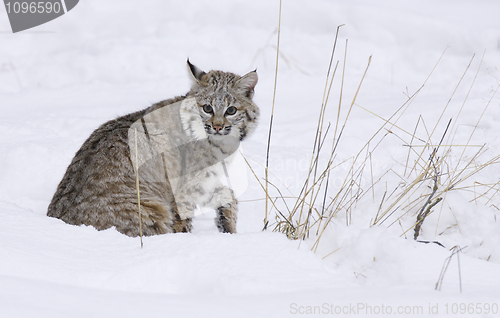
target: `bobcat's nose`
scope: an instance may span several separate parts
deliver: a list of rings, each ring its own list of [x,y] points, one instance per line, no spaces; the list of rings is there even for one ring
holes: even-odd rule
[[[213,128],[217,133],[218,133],[222,131],[223,127],[222,125],[215,125],[214,123]]]

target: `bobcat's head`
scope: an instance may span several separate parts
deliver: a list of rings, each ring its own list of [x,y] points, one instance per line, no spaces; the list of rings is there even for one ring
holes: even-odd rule
[[[254,90],[258,80],[257,71],[253,71],[241,77],[232,73],[219,71],[211,71],[206,73],[192,64],[187,60],[189,70],[193,78],[193,84],[188,96],[196,98],[199,114],[202,120],[206,132],[209,137],[218,139],[226,136],[230,136],[242,140],[248,135],[256,129],[259,113],[259,109],[252,101]]]

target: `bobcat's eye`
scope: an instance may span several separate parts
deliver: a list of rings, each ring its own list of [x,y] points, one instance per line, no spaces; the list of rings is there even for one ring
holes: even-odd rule
[[[209,105],[203,105],[203,107],[202,107],[204,111],[204,112],[208,113],[212,113],[213,112],[213,108]]]
[[[237,108],[233,106],[232,106],[228,108],[227,107],[226,114],[229,115],[233,115],[237,112]]]

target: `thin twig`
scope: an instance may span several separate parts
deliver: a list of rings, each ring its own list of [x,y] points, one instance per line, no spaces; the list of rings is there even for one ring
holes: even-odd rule
[[[265,207],[264,230],[268,229],[267,228],[268,222],[268,202],[267,198],[268,198],[267,194],[268,190],[268,178],[269,160],[271,137],[273,120],[275,103],[278,72],[279,53],[281,26],[281,16],[282,0],[280,0],[279,9],[279,15],[277,36],[276,57],[275,78],[274,82],[273,97],[269,129],[267,145],[266,157],[265,178],[265,184],[266,196]]]
[[[436,290],[440,291],[442,287],[444,278],[445,275],[452,258],[455,255],[457,255],[458,267],[459,282],[460,292],[462,292],[461,270],[460,264],[459,253],[466,247],[462,248],[458,247],[460,246],[456,246],[451,249],[452,254],[448,257],[445,260],[442,269],[435,287],[435,291]]]
[[[143,234],[142,229],[142,219],[141,208],[140,199],[139,178],[139,171],[138,173],[139,168],[138,153],[137,132],[137,128],[135,128],[135,140],[136,170],[136,183],[138,204],[139,222],[139,231],[140,237],[141,249],[143,246],[143,242],[142,238]]]

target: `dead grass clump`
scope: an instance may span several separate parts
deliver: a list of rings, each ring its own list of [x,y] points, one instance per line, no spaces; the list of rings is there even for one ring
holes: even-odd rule
[[[371,56],[348,108],[341,111],[346,68],[347,40],[343,57],[342,70],[338,72],[340,61],[334,61],[340,25],[337,30],[329,64],[320,108],[309,166],[298,195],[284,196],[284,189],[269,180],[269,161],[273,114],[269,130],[264,182],[252,171],[264,190],[266,201],[264,228],[273,227],[274,231],[283,233],[290,239],[303,239],[313,236],[315,240],[312,249],[316,251],[325,230],[341,213],[345,218],[346,226],[350,225],[353,212],[358,202],[370,193],[374,201],[379,202],[377,210],[366,212],[373,213],[369,226],[392,226],[398,223],[403,230],[401,236],[413,229],[414,239],[418,240],[422,226],[428,216],[441,206],[450,191],[474,192],[473,201],[482,200],[493,206],[492,198],[500,191],[500,181],[493,184],[480,183],[473,178],[481,171],[500,163],[500,154],[480,163],[488,149],[486,145],[472,145],[471,141],[475,131],[496,92],[491,97],[466,142],[459,144],[449,142],[454,139],[453,132],[478,74],[479,68],[458,113],[447,121],[446,129],[441,132],[438,143],[433,143],[439,127],[443,126],[444,114],[472,63],[473,56],[433,128],[428,130],[424,117],[420,116],[412,133],[404,129],[397,124],[418,96],[435,70],[446,50],[441,56],[425,81],[412,95],[408,94],[407,99],[389,118],[384,118],[357,104],[356,100],[370,65]],[[354,156],[342,162],[351,165],[347,170],[339,168],[340,164],[334,164],[338,147],[354,106],[367,111],[382,121],[381,125]],[[388,136],[395,137],[408,149],[406,160],[399,165],[399,169],[390,169],[377,176],[373,174],[372,159],[380,145]],[[330,95],[334,78],[341,72],[337,113],[334,124],[325,120],[325,114],[328,103],[333,99]],[[333,190],[329,184],[332,173],[343,176],[342,185]],[[361,185],[365,174],[369,174],[370,183],[368,187]],[[409,226],[404,227],[402,220],[409,217],[414,220]],[[332,142],[329,148],[326,143],[328,135]],[[275,88],[276,92],[277,71],[276,67]],[[400,182],[389,183],[395,178]],[[277,68],[279,56],[278,50],[276,63]],[[279,51],[279,32],[277,47]],[[271,217],[274,211],[274,223]],[[439,209],[438,224],[441,213]],[[342,111],[346,115],[341,118]]]

